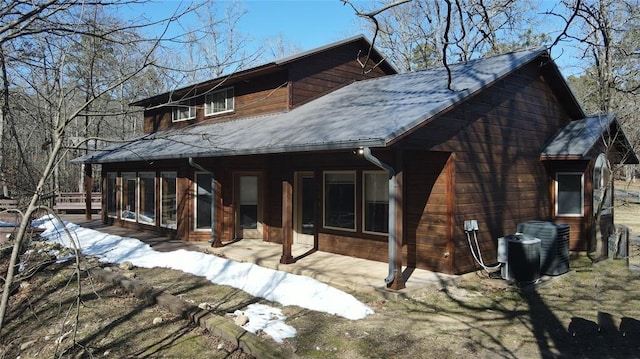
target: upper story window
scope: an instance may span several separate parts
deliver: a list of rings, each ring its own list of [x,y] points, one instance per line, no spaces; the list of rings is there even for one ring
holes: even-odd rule
[[[188,120],[196,118],[196,110],[195,106],[187,102],[183,103],[180,103],[173,108],[172,115],[172,121],[175,122]]]
[[[231,87],[229,88],[221,89],[206,95],[205,100],[205,116],[219,114],[227,112],[230,112],[234,110],[234,91]]]

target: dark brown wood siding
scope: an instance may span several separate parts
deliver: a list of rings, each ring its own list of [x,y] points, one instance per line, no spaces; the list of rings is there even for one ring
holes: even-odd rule
[[[213,83],[207,87],[198,87],[198,92],[187,93],[183,98],[190,98],[191,103],[196,106],[196,119],[172,122],[172,108],[168,105],[145,110],[143,131],[147,133],[188,126],[204,121],[223,121],[252,116],[282,112],[319,97],[354,81],[377,77],[396,72],[385,63],[375,66],[381,59],[375,54],[363,69],[357,60],[358,56],[363,60],[369,48],[365,42],[356,41],[280,65],[249,75],[244,75],[240,78],[231,77],[217,84]],[[208,116],[204,115],[205,94],[216,89],[222,89],[233,86],[235,99],[234,111],[222,114]]]
[[[291,87],[291,106],[295,107],[314,99],[345,85],[355,81],[378,77],[391,73],[387,67],[376,67],[368,72],[363,70],[357,59],[359,55],[363,62],[368,49],[363,42],[355,42],[327,51],[324,56],[309,57],[292,64],[290,71]],[[370,70],[375,63],[379,62],[380,58],[372,58],[366,69]]]
[[[270,74],[235,82],[230,79],[227,83],[223,83],[216,89],[222,89],[233,86],[234,92],[234,111],[216,115],[205,116],[204,104],[205,100],[204,94],[196,97],[192,101],[196,107],[196,118],[191,120],[172,122],[172,108],[169,106],[146,110],[144,114],[144,132],[149,133],[174,128],[179,128],[203,121],[225,121],[244,117],[281,112],[289,109],[288,71],[284,70]],[[207,92],[203,89],[201,93]]]
[[[478,237],[484,258],[489,264],[496,261],[497,238],[515,232],[518,223],[530,220],[550,220],[552,204],[548,190],[549,178],[539,158],[541,149],[547,140],[569,121],[569,117],[540,73],[537,64],[531,64],[503,79],[462,104],[438,117],[405,139],[406,146],[455,153],[455,182],[452,195],[455,203],[452,240],[454,273],[468,272],[478,268],[472,258],[463,224],[465,220],[477,219],[479,227]]]
[[[451,251],[449,245],[449,201],[451,177],[449,170],[453,164],[450,160],[452,153],[419,151],[407,151],[405,155],[405,180],[404,184],[405,200],[405,222],[406,266],[451,273],[450,261]]]
[[[593,250],[592,236],[593,230],[593,167],[594,161],[579,161],[549,161],[545,164],[550,177],[549,191],[551,196],[552,215],[553,221],[561,223],[570,225],[570,250],[575,251],[584,251]],[[559,216],[555,213],[556,175],[559,172],[568,172],[583,173],[584,197],[583,196],[584,208],[583,216]]]

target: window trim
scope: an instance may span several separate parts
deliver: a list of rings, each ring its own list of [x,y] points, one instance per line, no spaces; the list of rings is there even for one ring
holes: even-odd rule
[[[216,90],[205,95],[204,116],[215,116],[227,113],[233,112],[235,109],[235,93],[233,87],[228,87]],[[225,110],[215,112],[214,110],[213,112],[212,99],[213,96],[223,92],[225,93]],[[228,107],[229,101],[230,101],[232,106]]]
[[[322,209],[322,224],[323,228],[328,229],[349,232],[357,232],[358,227],[357,220],[358,217],[357,212],[357,171],[353,170],[330,170],[328,171],[323,171],[322,178],[322,194],[323,198]],[[327,204],[326,195],[326,176],[329,174],[351,174],[353,178],[354,193],[353,198],[354,203],[353,204],[354,211],[353,215],[354,219],[354,223],[353,228],[336,227],[330,226],[326,224],[326,202]]]
[[[198,232],[211,232],[215,227],[215,223],[211,223],[210,228],[198,228],[198,175],[207,175],[213,178],[211,173],[206,172],[202,171],[195,171],[194,176],[193,199],[193,231]],[[215,190],[212,186],[211,190],[210,197],[212,205],[214,200],[214,195],[213,191]]]
[[[366,170],[362,172],[362,211],[361,215],[362,221],[362,233],[373,234],[373,235],[386,236],[390,233],[370,231],[366,230],[366,215],[367,211],[366,200],[366,181],[365,179],[367,174],[374,174],[383,175],[388,178],[387,172],[379,170]],[[389,206],[388,185],[387,188],[387,206]],[[389,214],[387,210],[387,222]]]
[[[121,187],[122,187],[120,199],[120,219],[124,221],[132,222],[137,223],[137,216],[138,210],[137,208],[138,204],[137,191],[138,193],[137,185],[138,183],[137,172],[122,172],[121,177]],[[126,181],[131,178],[135,181],[134,188],[135,193],[134,195],[136,203],[135,202],[135,207],[133,211],[134,215],[134,219],[127,218],[122,215],[125,210],[124,201],[125,194],[126,196],[125,185]]]
[[[175,188],[176,204],[175,209],[177,213],[177,202],[178,204],[177,197],[178,193],[177,184],[178,180],[177,171],[161,171],[159,179],[160,181],[160,185],[159,196],[160,200],[159,217],[160,221],[159,222],[159,226],[163,228],[171,229],[175,230],[177,229],[178,219],[176,212],[176,222],[174,227],[168,225],[164,225],[163,216],[164,210],[163,197],[164,193],[163,188],[163,182],[165,178],[164,176],[168,174],[169,175],[173,175],[173,179],[175,183]]]
[[[237,238],[251,238],[249,237],[245,237],[245,234],[253,235],[264,238],[265,234],[266,225],[264,217],[264,208],[265,204],[264,193],[264,175],[263,171],[247,170],[249,171],[237,171],[233,173],[233,192],[232,196],[234,205],[233,211],[234,233]],[[257,177],[257,228],[253,229],[244,229],[240,227],[241,179],[243,177]]]
[[[119,201],[118,180],[118,172],[112,171],[114,172],[107,172],[106,177],[106,181],[105,190],[106,194],[105,199],[105,211],[107,218],[117,218],[119,213],[118,208]],[[109,181],[111,177],[113,180],[113,184],[115,193],[114,204],[114,210],[113,215],[109,213]]]
[[[584,172],[556,172],[555,177],[555,213],[556,217],[584,217],[584,207],[585,203],[584,198],[584,194],[585,190],[584,185]],[[558,204],[559,196],[559,181],[558,177],[562,175],[569,175],[580,176],[581,187],[580,192],[580,213],[559,213],[559,208]]]
[[[192,120],[196,118],[196,106],[190,101],[184,101],[178,103],[172,107],[172,122],[179,122]],[[189,109],[189,116],[184,118],[178,118],[178,108],[181,107],[188,107]]]
[[[157,192],[156,188],[157,184],[157,173],[153,171],[141,171],[137,173],[137,184],[136,188],[137,194],[136,222],[140,224],[151,226],[157,226],[157,210],[156,206],[157,200]],[[146,222],[140,221],[142,198],[142,193],[141,189],[142,183],[141,177],[149,178],[153,179],[153,185],[152,187],[154,196],[153,200],[154,206],[154,213],[153,222]]]

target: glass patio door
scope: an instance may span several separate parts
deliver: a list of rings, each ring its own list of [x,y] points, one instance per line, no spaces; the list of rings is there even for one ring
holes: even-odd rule
[[[241,175],[236,177],[235,185],[236,189],[236,238],[262,238],[261,208],[260,191],[260,179],[258,175]]]
[[[313,172],[295,172],[294,197],[294,242],[300,244],[313,246],[315,235],[315,219],[316,215],[315,210],[316,203],[315,180]]]

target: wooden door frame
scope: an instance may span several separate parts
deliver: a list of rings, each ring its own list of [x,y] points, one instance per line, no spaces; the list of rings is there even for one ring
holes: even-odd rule
[[[312,178],[316,182],[316,173],[313,171],[295,171],[294,173],[293,204],[293,243],[299,243],[299,236],[306,236],[300,232],[302,232],[302,217],[301,213],[302,209],[302,179],[307,178]],[[314,234],[312,234],[314,246],[316,245],[316,231],[315,226],[317,226],[317,213],[314,213]]]
[[[261,235],[263,241],[265,237],[265,229],[263,212],[264,202],[264,175],[263,171],[234,171],[232,176],[233,198],[233,215],[234,239],[239,239],[243,238],[242,230],[239,225],[240,221],[239,219],[240,209],[240,182],[239,184],[240,177],[247,176],[256,176],[258,179],[258,189],[257,197],[258,195],[257,214],[257,230]]]

